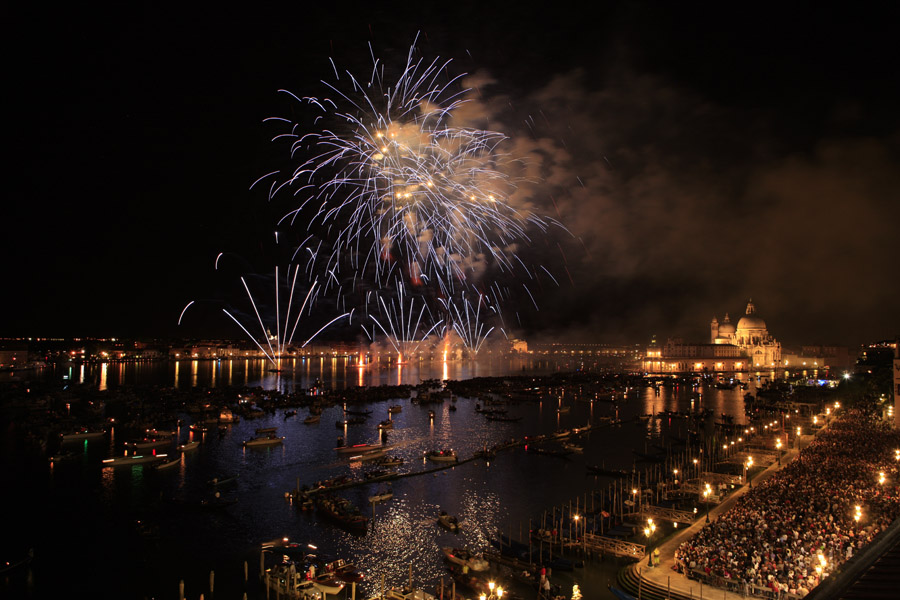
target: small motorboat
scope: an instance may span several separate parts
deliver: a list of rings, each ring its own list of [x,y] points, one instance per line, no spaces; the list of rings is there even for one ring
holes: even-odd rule
[[[458,533],[460,528],[459,523],[456,517],[448,514],[444,511],[441,511],[438,517],[437,522],[440,526],[454,533]]]
[[[195,449],[199,447],[200,443],[199,441],[192,441],[184,444],[178,445],[177,449],[182,452],[187,452]]]
[[[445,559],[454,564],[461,566],[468,566],[471,571],[485,571],[489,569],[490,565],[488,561],[479,555],[474,555],[466,549],[447,547],[443,547],[441,550],[444,555]]]
[[[106,432],[104,430],[92,431],[84,428],[72,433],[66,434],[61,434],[61,442],[65,443],[78,442],[76,441],[98,439],[104,436]]]
[[[166,458],[167,454],[162,454],[158,455],[144,455],[122,456],[106,459],[102,461],[103,467],[110,467],[127,466],[150,463],[159,462]]]
[[[458,462],[458,456],[452,449],[446,450],[436,450],[425,452],[425,458],[435,462]]]
[[[242,443],[244,447],[268,447],[283,444],[284,438],[283,436],[281,437],[270,434],[270,435],[254,437]]]
[[[389,429],[393,429],[394,425],[393,421],[389,419],[383,421],[378,424],[378,429],[380,430]]]
[[[239,476],[236,474],[234,475],[228,475],[216,477],[207,481],[207,484],[213,486],[220,486],[229,484],[235,482]]]
[[[380,490],[373,495],[368,498],[369,502],[373,504],[383,502],[388,500],[393,497],[393,493],[391,487],[387,487]]]
[[[151,466],[152,468],[158,471],[163,470],[167,470],[177,466],[181,463],[181,459],[179,456],[168,458]]]

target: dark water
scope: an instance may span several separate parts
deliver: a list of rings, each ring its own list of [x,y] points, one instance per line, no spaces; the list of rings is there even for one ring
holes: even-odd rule
[[[367,597],[384,578],[389,586],[407,581],[412,564],[414,581],[429,588],[447,573],[439,549],[451,545],[485,550],[498,531],[525,540],[530,522],[536,529],[543,513],[564,505],[589,502],[592,492],[607,488],[609,480],[586,475],[586,463],[631,470],[635,453],[672,435],[687,436],[683,420],[654,419],[598,428],[585,442],[584,454],[563,458],[526,453],[521,447],[501,453],[491,462],[473,461],[442,472],[395,480],[393,499],[372,509],[366,500],[381,484],[369,484],[340,492],[373,518],[366,535],[352,535],[290,504],[284,493],[296,486],[347,473],[359,473],[363,466],[340,459],[334,449],[337,435],[345,435],[349,444],[377,441],[376,422],[387,417],[389,404],[402,404],[388,440],[405,460],[401,473],[435,466],[422,460],[426,450],[452,447],[462,458],[499,441],[579,426],[607,416],[629,419],[643,413],[708,407],[743,422],[743,391],[706,389],[699,400],[686,388],[638,388],[616,403],[594,400],[592,389],[556,391],[538,401],[509,405],[509,414],[523,418],[517,422],[491,422],[475,412],[476,398],[459,398],[454,413],[448,403],[420,407],[405,399],[372,403],[370,423],[339,429],[334,423],[343,417],[340,406],[326,409],[317,425],[304,425],[305,412],[286,420],[281,413],[229,426],[224,436],[206,434],[199,449],[182,457],[181,465],[164,472],[142,467],[101,468],[101,458],[120,453],[123,441],[115,428],[107,439],[76,444],[78,458],[50,467],[44,457],[17,454],[11,440],[4,439],[2,463],[13,508],[6,514],[16,535],[28,539],[36,550],[28,582],[10,581],[4,591],[35,598],[83,592],[92,597],[177,598],[179,581],[184,580],[186,598],[209,597],[209,571],[215,571],[215,598],[262,597],[255,583],[262,542],[279,538],[316,545],[323,554],[353,560],[368,577],[356,597]],[[261,385],[286,389],[320,379],[326,387],[418,381],[429,378],[458,378],[574,369],[570,365],[545,363],[416,366],[365,371],[325,359],[277,376],[251,364],[198,363],[125,365],[56,371],[45,375],[111,388],[124,383],[161,383],[183,386]],[[553,577],[568,596],[576,584],[585,598],[609,598],[606,586],[623,564],[608,558]],[[197,508],[198,500],[211,496],[210,478],[236,472],[240,478],[222,494],[239,502],[215,512]],[[286,439],[282,447],[245,450],[240,444],[261,427],[275,427]],[[459,534],[448,533],[434,524],[440,509],[457,516],[463,525]],[[186,414],[186,424],[178,431],[180,443],[191,438]],[[249,567],[250,583],[244,584],[244,561]],[[571,407],[568,413],[559,414],[559,405]],[[428,416],[429,407],[438,413],[432,421]]]

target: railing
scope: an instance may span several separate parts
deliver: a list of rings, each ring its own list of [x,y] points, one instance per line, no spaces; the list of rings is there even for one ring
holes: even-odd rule
[[[633,558],[639,560],[645,557],[646,553],[646,548],[644,545],[589,533],[584,534],[584,547],[591,550],[603,552],[619,556]]]
[[[648,516],[678,523],[692,523],[697,515],[692,511],[688,511],[651,505],[641,507],[640,515],[641,521]]]

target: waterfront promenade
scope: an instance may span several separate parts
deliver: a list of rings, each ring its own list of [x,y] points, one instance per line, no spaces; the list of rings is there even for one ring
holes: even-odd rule
[[[641,580],[643,584],[667,590],[667,595],[672,598],[709,598],[729,600],[746,600],[746,596],[719,588],[706,585],[691,579],[675,570],[675,553],[681,544],[688,540],[707,524],[705,518],[698,518],[695,523],[667,539],[656,548],[659,552],[659,566],[649,568],[646,560],[641,560],[626,568],[631,570],[634,577]],[[780,464],[776,461],[761,472],[757,473],[752,480],[755,485],[759,485],[789,463],[815,438],[811,435],[801,437],[799,448],[791,449],[783,455]],[[724,500],[709,511],[710,522],[714,522],[718,517],[731,509],[743,495],[749,492],[750,486],[745,484],[733,492]]]
[[[824,577],[843,574],[843,565],[852,558],[865,556],[879,536],[900,514],[897,485],[900,438],[896,431],[862,413],[852,411],[816,433],[801,440],[800,444],[754,477],[751,484],[739,487],[706,517],[662,543],[657,549],[656,569],[640,562],[625,569],[620,580],[634,592],[645,592],[644,597],[671,597],[675,598],[755,596],[759,597],[800,598],[819,587]],[[688,569],[697,576],[690,579],[680,573]],[[701,585],[698,578],[717,586]]]

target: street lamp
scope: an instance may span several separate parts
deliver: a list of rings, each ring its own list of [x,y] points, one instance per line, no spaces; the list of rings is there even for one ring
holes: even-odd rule
[[[500,586],[496,586],[495,582],[492,581],[488,583],[489,591],[490,591],[489,595],[483,594],[483,593],[479,596],[480,600],[498,600],[502,599],[504,591]]]
[[[745,476],[750,488],[752,488],[752,478],[750,472],[753,462],[752,456],[748,456],[745,466],[745,471],[746,475]]]
[[[644,528],[644,532],[647,538],[648,567],[652,566],[652,560],[651,545],[652,537],[655,531],[656,527],[654,523],[652,518],[648,518],[648,526]]]
[[[782,441],[780,437],[776,440],[776,445],[778,461],[778,464],[780,467],[781,463],[781,455]]]
[[[705,482],[705,488],[703,492],[703,496],[706,510],[706,523],[710,523],[709,514],[709,507],[708,498],[711,492],[711,488],[709,484]]]

